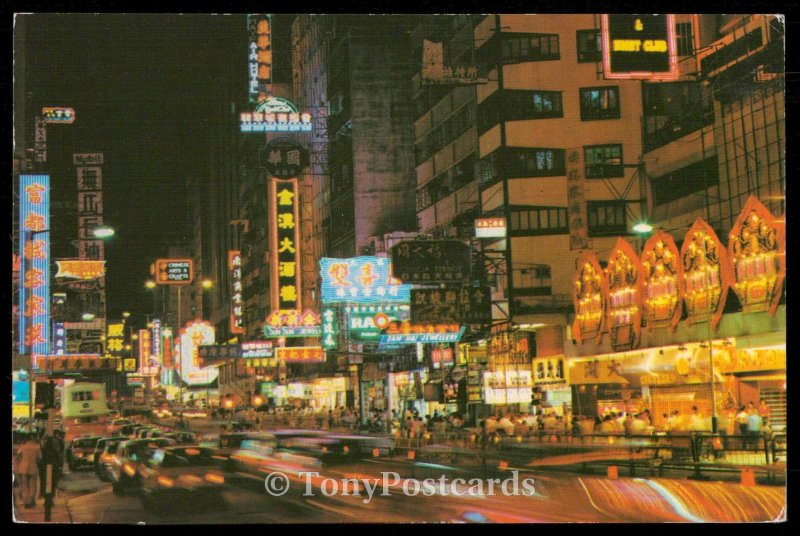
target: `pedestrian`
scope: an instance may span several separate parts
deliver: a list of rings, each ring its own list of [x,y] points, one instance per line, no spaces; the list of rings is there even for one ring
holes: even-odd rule
[[[758,408],[758,412],[765,421],[770,417],[770,409],[766,402],[764,398],[760,399],[760,404]]]
[[[46,435],[41,444],[41,460],[39,467],[40,497],[44,497],[46,490],[47,483],[46,474],[48,465],[52,465],[52,482],[50,488],[54,493],[62,474],[64,462],[64,452],[58,439],[53,435]]]
[[[41,448],[32,435],[28,435],[19,447],[17,451],[17,457],[16,474],[20,481],[21,496],[23,500],[25,508],[33,508],[36,504],[36,483],[38,468],[42,457]]]
[[[756,410],[749,415],[747,419],[747,431],[748,439],[747,443],[749,448],[757,448],[758,438],[761,434],[762,431],[763,419]]]
[[[740,406],[739,411],[735,416],[736,430],[736,434],[744,436],[747,435],[748,421],[748,414],[745,406]]]

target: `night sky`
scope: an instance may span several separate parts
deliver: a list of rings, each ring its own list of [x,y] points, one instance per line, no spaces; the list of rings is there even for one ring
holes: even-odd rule
[[[33,115],[44,106],[67,106],[75,109],[77,120],[73,125],[48,127],[48,171],[51,175],[53,201],[77,204],[76,173],[70,159],[73,152],[104,152],[104,220],[116,230],[117,236],[106,245],[108,316],[113,319],[126,310],[141,314],[152,312],[153,296],[144,287],[152,260],[167,255],[168,244],[178,245],[192,235],[187,216],[185,181],[190,175],[209,180],[206,143],[214,136],[215,125],[208,120],[209,110],[235,100],[239,105],[246,99],[246,15],[103,14],[35,14],[26,16],[26,56],[24,83],[32,138]],[[276,52],[276,79],[285,81],[290,79],[288,36],[292,17],[285,15],[274,18],[275,40],[284,44]],[[53,257],[75,257],[76,251],[69,241],[77,236],[77,215],[65,217],[71,228],[51,232]],[[59,209],[53,208],[54,223]]]

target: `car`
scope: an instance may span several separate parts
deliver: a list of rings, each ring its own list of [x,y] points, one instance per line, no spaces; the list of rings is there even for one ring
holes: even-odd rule
[[[171,410],[168,406],[162,406],[154,411],[154,417],[162,419],[174,416]]]
[[[113,436],[120,432],[124,426],[133,424],[132,420],[128,418],[118,418],[111,421],[107,428],[107,433]]]
[[[156,438],[152,439],[139,439],[129,440],[119,444],[113,460],[108,467],[108,473],[112,486],[112,490],[115,495],[123,495],[128,492],[137,490],[139,486],[138,471],[140,464],[150,457],[151,453],[156,449],[175,445],[175,441],[167,438]]]
[[[163,434],[162,429],[150,426],[138,428],[135,433],[135,439],[148,438],[158,437]]]
[[[107,480],[107,466],[111,463],[118,444],[128,439],[124,436],[113,436],[115,437],[102,438],[97,444],[94,454],[94,461],[93,459],[95,474],[102,480]]]
[[[190,432],[174,431],[176,432],[168,432],[164,433],[161,437],[169,438],[175,440],[177,444],[197,444],[197,439],[195,434]]]
[[[140,467],[140,496],[144,509],[153,510],[156,506],[174,504],[174,499],[188,499],[194,502],[198,496],[207,499],[212,499],[217,505],[225,482],[225,475],[222,469],[222,462],[212,449],[198,446],[181,446],[155,449]]]
[[[101,437],[97,436],[89,437],[84,437],[86,436],[73,439],[66,453],[66,458],[70,471],[75,471],[80,468],[87,466],[93,467],[94,463],[94,454],[97,443],[100,441]]]

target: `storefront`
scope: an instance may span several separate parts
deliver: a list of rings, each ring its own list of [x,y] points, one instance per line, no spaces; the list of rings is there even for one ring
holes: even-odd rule
[[[534,397],[540,401],[538,409],[551,410],[562,416],[572,408],[572,394],[571,389],[567,382],[565,358],[563,355],[549,357],[537,358],[533,360],[533,370],[532,375],[534,388],[538,396]]]

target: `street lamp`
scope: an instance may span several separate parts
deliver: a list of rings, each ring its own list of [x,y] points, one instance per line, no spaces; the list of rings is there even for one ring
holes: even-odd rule
[[[157,286],[154,280],[147,280],[145,283],[145,287],[149,289],[153,289]]]
[[[209,279],[205,279],[201,281],[201,285],[203,289],[208,290],[212,288],[213,286],[213,282]]]

